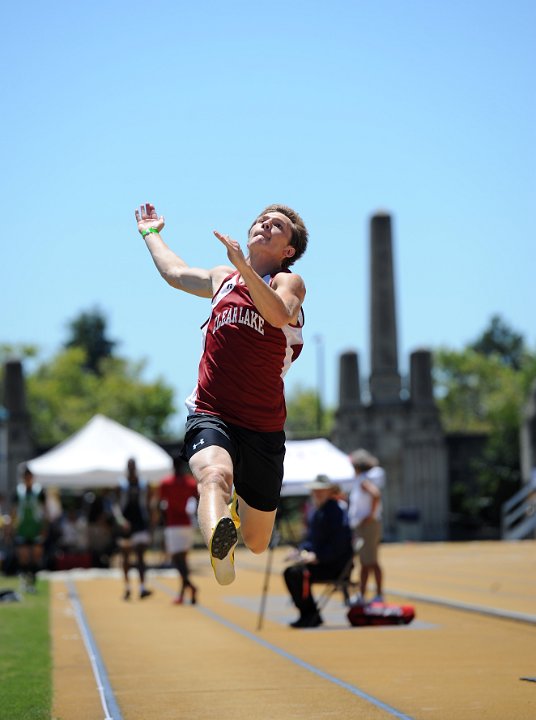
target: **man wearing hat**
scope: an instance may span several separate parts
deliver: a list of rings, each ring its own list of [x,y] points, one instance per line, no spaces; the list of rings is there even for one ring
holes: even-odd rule
[[[379,464],[379,460],[365,449],[360,449],[354,451],[350,456],[356,475],[355,481],[349,496],[349,521],[355,541],[360,541],[360,594],[356,600],[361,603],[365,602],[369,574],[373,573],[376,585],[376,594],[372,602],[383,602],[383,574],[378,557],[378,551],[382,535],[382,528],[381,515],[382,511],[381,492],[385,483],[385,473]]]
[[[298,561],[284,570],[284,579],[293,601],[300,613],[299,619],[291,623],[291,627],[298,628],[318,627],[323,622],[311,591],[311,584],[330,581],[338,578],[351,559],[353,554],[350,530],[346,513],[334,496],[334,485],[326,475],[320,475],[309,487],[312,493],[315,509],[310,519],[306,537],[292,556],[287,558]]]

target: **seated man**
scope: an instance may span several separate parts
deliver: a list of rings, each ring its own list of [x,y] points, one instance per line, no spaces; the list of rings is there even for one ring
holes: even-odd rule
[[[316,582],[323,582],[336,580],[352,558],[353,554],[351,535],[345,511],[333,495],[333,485],[327,476],[320,476],[310,485],[315,509],[310,518],[306,537],[297,550],[289,559],[297,559],[297,563],[284,570],[284,579],[294,603],[300,612],[299,618],[290,625],[295,628],[317,627],[323,622],[311,591],[311,585]]]

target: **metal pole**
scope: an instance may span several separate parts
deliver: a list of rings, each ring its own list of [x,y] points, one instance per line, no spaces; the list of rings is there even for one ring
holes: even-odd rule
[[[323,397],[324,375],[324,353],[323,336],[319,335],[315,335],[314,338],[317,348],[316,356],[317,382],[317,429],[319,434],[321,434],[323,429]]]
[[[280,537],[278,529],[275,525],[273,531],[269,546],[263,586],[260,606],[257,627],[257,632],[262,629],[266,606],[266,603],[268,592],[272,566],[274,548],[278,546]]]

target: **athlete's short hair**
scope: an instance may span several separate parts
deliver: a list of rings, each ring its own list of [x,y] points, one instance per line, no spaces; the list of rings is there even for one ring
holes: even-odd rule
[[[251,225],[249,229],[250,232],[258,217],[273,212],[278,212],[286,216],[292,222],[292,232],[290,244],[295,250],[294,256],[283,259],[282,266],[285,270],[299,259],[306,251],[308,240],[308,231],[301,216],[291,208],[285,205],[276,203],[268,206],[261,211]]]

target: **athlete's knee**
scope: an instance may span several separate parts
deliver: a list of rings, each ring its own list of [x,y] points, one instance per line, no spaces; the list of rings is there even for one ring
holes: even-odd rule
[[[254,554],[262,554],[267,549],[269,545],[269,540],[268,542],[262,541],[255,539],[254,541],[246,542],[245,543],[249,550]]]
[[[232,475],[224,469],[216,466],[216,467],[207,468],[200,477],[198,487],[200,495],[202,495],[207,492],[224,492],[230,495],[230,491],[232,484]]]
[[[270,536],[266,537],[266,535],[254,530],[249,532],[242,524],[241,531],[243,542],[249,550],[255,554],[261,554],[268,548],[270,541]]]

